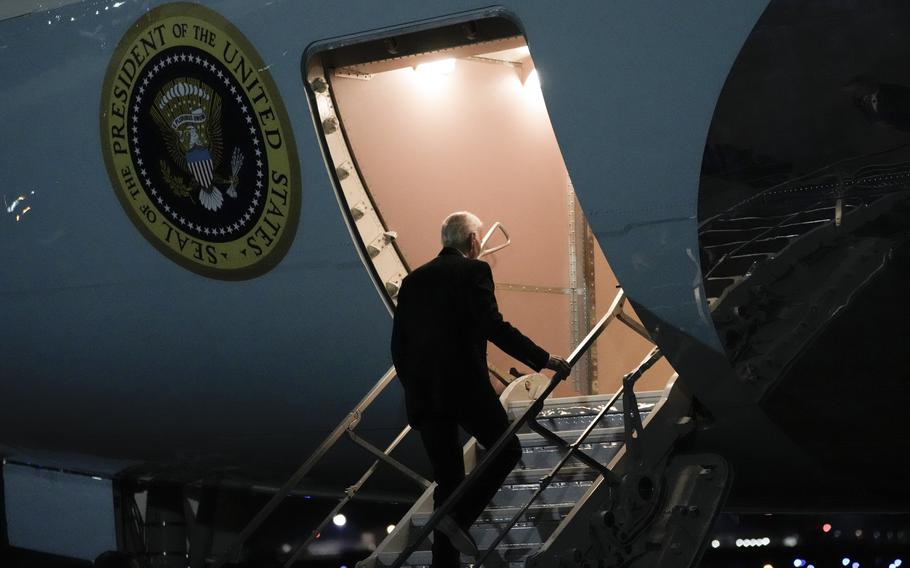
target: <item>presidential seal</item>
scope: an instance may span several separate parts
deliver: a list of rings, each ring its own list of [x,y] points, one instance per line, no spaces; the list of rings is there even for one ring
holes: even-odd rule
[[[289,248],[296,229],[300,205],[300,175],[291,129],[277,90],[258,54],[234,26],[211,10],[195,4],[177,3],[162,5],[142,16],[123,37],[108,68],[101,100],[101,134],[104,156],[114,190],[131,220],[154,246],[180,265],[211,278],[242,279],[258,276],[275,266]]]

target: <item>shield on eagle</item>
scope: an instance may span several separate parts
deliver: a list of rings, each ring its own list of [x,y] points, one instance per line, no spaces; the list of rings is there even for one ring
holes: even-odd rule
[[[222,150],[221,127],[221,99],[211,86],[197,79],[182,76],[166,84],[159,92],[152,106],[152,115],[161,132],[172,159],[183,169],[189,173],[198,185],[198,198],[201,205],[210,211],[221,209],[224,199],[221,191],[215,184],[215,171],[219,166]]]

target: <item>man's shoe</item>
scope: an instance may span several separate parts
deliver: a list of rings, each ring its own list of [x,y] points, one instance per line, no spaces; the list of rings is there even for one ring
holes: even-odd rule
[[[440,521],[435,528],[446,535],[454,548],[463,554],[471,556],[476,556],[478,551],[474,540],[469,533],[460,527],[450,515],[445,515]]]

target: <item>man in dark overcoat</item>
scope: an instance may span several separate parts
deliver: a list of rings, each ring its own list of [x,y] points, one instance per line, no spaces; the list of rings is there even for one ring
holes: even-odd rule
[[[459,426],[486,448],[492,447],[509,426],[508,418],[490,382],[487,364],[487,341],[491,342],[508,354],[535,371],[547,368],[568,375],[570,368],[563,358],[551,356],[504,319],[498,308],[490,266],[479,259],[482,222],[470,212],[457,212],[448,216],[442,224],[442,249],[437,257],[413,271],[402,283],[395,314],[391,348],[395,368],[404,388],[408,422],[419,431],[437,483],[434,495],[435,506],[440,506],[465,477],[463,452],[458,433]],[[521,457],[521,449],[517,437],[513,436],[506,448],[459,502],[452,514],[443,518],[434,534],[433,567],[447,568],[459,565],[458,551],[471,555],[477,550],[467,530],[484,509]]]

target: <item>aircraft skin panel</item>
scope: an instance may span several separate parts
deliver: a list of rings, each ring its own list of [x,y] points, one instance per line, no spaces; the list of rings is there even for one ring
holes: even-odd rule
[[[203,277],[184,269],[155,250],[133,226],[114,195],[102,158],[98,125],[101,88],[111,52],[128,26],[146,11],[147,3],[133,2],[118,8],[118,17],[48,26],[38,15],[0,22],[0,34],[10,39],[1,66],[14,81],[4,81],[0,117],[13,144],[0,158],[7,201],[24,192],[33,208],[18,221],[8,214],[0,224],[4,277],[1,284],[4,307],[2,430],[19,434],[2,442],[21,447],[73,448],[88,453],[158,460],[189,454],[241,459],[300,460],[389,367],[388,343],[389,315],[353,246],[327,176],[301,84],[299,61],[307,38],[291,46],[270,44],[267,38],[280,28],[285,10],[264,9],[256,16],[245,2],[224,3],[211,6],[236,24],[268,62],[290,117],[301,162],[302,211],[294,243],[279,265],[259,278],[231,283]],[[404,415],[394,406],[375,413],[390,425],[399,425]],[[364,338],[351,329],[379,330]],[[81,9],[74,6],[60,10],[64,17]]]
[[[632,2],[611,3],[606,15],[570,22],[555,18],[538,24],[542,32],[536,38],[533,17],[523,18],[540,76],[555,78],[541,83],[554,129],[588,221],[630,299],[648,308],[658,319],[681,330],[713,349],[720,349],[703,297],[696,294],[701,282],[696,234],[697,189],[702,152],[716,99],[742,43],[767,3],[763,0],[733,5],[715,5],[667,2],[659,7]],[[570,77],[567,67],[556,62],[574,60],[577,77]]]
[[[237,26],[264,60],[280,92],[293,129],[300,164],[302,204],[295,240],[278,266],[252,280],[225,282],[191,273],[155,250],[131,223],[115,197],[102,159],[98,111],[105,72],[117,42],[136,19],[161,2],[129,2],[105,12],[105,2],[87,2],[46,12],[0,22],[3,49],[0,116],[9,144],[0,157],[0,179],[7,201],[23,193],[33,208],[19,220],[7,213],[0,224],[0,260],[5,266],[0,292],[5,307],[0,352],[4,364],[0,430],[20,433],[4,443],[148,460],[203,455],[246,461],[299,462],[387,369],[390,317],[351,239],[328,176],[304,90],[300,62],[307,47],[316,42],[488,9],[481,1],[374,3],[276,2],[265,4],[233,0],[203,3]],[[697,296],[701,275],[697,260],[696,215],[699,164],[717,95],[738,50],[767,2],[755,0],[731,6],[667,1],[645,6],[636,2],[592,3],[569,8],[548,2],[503,2],[504,10],[515,15],[526,32],[560,147],[587,217],[620,281],[649,326],[662,321],[712,350],[720,351],[703,299]],[[380,426],[401,424],[404,414],[396,397],[379,405]],[[671,349],[670,360],[684,373]]]

